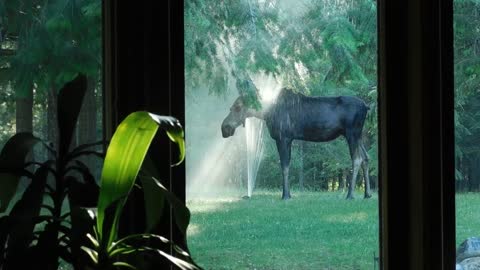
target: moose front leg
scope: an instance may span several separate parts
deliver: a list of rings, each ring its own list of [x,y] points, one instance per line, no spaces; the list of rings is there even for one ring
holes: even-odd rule
[[[292,140],[282,139],[280,140],[276,140],[276,143],[279,154],[283,178],[283,190],[282,199],[285,200],[291,198],[290,194],[288,178],[289,170],[289,166],[291,155],[291,146]]]

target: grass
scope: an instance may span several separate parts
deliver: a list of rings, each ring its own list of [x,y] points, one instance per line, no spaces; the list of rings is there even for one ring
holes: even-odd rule
[[[212,200],[189,200],[188,205],[192,212],[192,219],[188,234],[188,243],[193,257],[204,269],[253,269],[259,270],[324,269],[374,269],[374,254],[378,255],[378,197],[367,200],[361,199],[361,194],[357,194],[357,200],[344,200],[345,194],[312,192],[292,192],[293,198],[287,201],[280,200],[281,191],[257,191],[251,199],[241,199],[239,195],[228,198]]]
[[[203,200],[192,200],[187,203],[193,214],[188,233],[189,245],[193,258],[205,269],[225,270],[230,269],[266,270],[297,269],[330,269],[334,270],[351,269],[374,269],[374,252],[378,257],[378,200],[376,196],[368,200],[360,199],[362,194],[357,194],[358,199],[351,201],[344,200],[345,194],[338,193],[304,192],[293,192],[293,198],[288,201],[280,200],[280,191],[256,191],[251,199],[242,199],[240,194],[230,193],[221,199]],[[456,247],[470,236],[480,236],[480,193],[462,193],[456,195]]]
[[[467,238],[473,236],[480,237],[480,193],[456,193],[456,248]]]

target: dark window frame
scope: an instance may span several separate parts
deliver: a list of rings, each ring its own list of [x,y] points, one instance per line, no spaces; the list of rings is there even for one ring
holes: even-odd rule
[[[454,174],[453,61],[453,0],[443,0],[418,1],[414,0],[398,1],[383,0],[378,2],[379,22],[379,101],[381,188],[381,244],[383,269],[455,269],[455,197]]]
[[[453,0],[412,0],[398,1],[378,0],[379,127],[380,139],[380,236],[382,269],[455,269],[455,213],[453,107]],[[132,111],[142,109],[175,116],[184,124],[183,1],[177,0],[139,2],[132,6],[122,1],[104,0],[104,34],[105,38],[104,71],[106,133],[108,138],[121,118]],[[181,199],[185,200],[185,166],[173,168],[166,166],[161,171],[168,177],[167,184]],[[161,164],[175,160],[175,155],[167,142],[159,142],[154,147],[169,149],[167,158],[159,151],[156,158]],[[179,240],[179,235],[172,230],[171,222],[165,226],[167,235]],[[135,227],[135,222],[131,222],[131,227]]]

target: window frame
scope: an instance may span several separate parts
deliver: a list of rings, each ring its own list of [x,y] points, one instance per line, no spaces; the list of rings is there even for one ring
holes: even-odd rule
[[[455,269],[455,219],[453,85],[453,0],[412,0],[398,1],[378,0],[377,4],[378,28],[379,150],[379,193],[381,268],[386,269]],[[132,6],[122,1],[104,0],[104,62],[105,132],[108,138],[121,119],[132,111],[142,109],[175,116],[183,123],[185,118],[184,95],[183,14],[184,1],[169,0],[158,3],[151,1],[139,2]],[[185,201],[185,166],[174,168],[167,166],[160,168],[167,177],[167,186]],[[171,164],[175,156],[168,142],[156,142],[153,149],[170,149],[167,159],[159,150],[155,156],[156,162]],[[179,233],[174,231],[171,218],[164,227],[166,235],[179,242],[186,241]],[[143,38],[132,43],[132,35]],[[136,222],[131,221],[130,228],[137,226]],[[161,37],[161,42],[155,42],[155,37]],[[158,74],[162,68],[167,72]]]
[[[455,190],[454,179],[453,54],[453,0],[433,0],[425,1],[407,0],[402,2],[379,0],[378,5],[379,59],[379,87],[380,165],[381,191],[380,195],[381,251],[383,269],[455,269]]]
[[[125,1],[103,0],[103,21],[104,45],[103,58],[105,131],[106,139],[110,139],[119,123],[131,112],[143,110],[158,114],[175,116],[182,124],[184,122],[183,27],[183,1],[172,0],[162,1],[140,1],[132,5]],[[174,167],[169,166],[177,162],[179,154],[176,146],[172,145],[166,136],[157,136],[152,143],[149,153],[154,162],[158,164],[162,184],[175,194],[180,199],[185,201],[185,167],[184,163]],[[138,233],[143,231],[145,225],[143,219],[144,213],[143,198],[140,191],[134,189],[125,208],[120,233]],[[172,222],[173,218],[170,208],[165,208],[163,214],[167,222],[158,226],[156,232],[174,241],[177,245],[186,248],[186,240],[181,232],[176,229]]]

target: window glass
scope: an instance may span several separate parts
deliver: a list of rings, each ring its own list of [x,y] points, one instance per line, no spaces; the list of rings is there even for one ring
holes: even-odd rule
[[[478,37],[480,30],[480,3],[476,1],[465,1],[455,0],[454,5],[454,61],[455,111],[455,157],[456,209],[456,245],[458,250],[457,257],[457,263],[466,268],[474,259],[465,259],[480,251],[480,241],[478,232],[480,227],[480,214],[478,207],[480,200],[478,193],[480,189],[480,86],[480,81],[479,73],[480,69],[480,43]]]
[[[102,2],[98,0],[0,0],[0,147],[1,149],[10,137],[19,132],[29,132],[45,141],[52,148],[58,150],[59,129],[57,123],[57,96],[64,85],[75,78],[80,72],[87,76],[87,88],[70,149],[77,146],[97,142],[103,140],[102,89]],[[52,158],[52,153],[39,143],[27,159],[41,163]],[[89,168],[97,180],[100,173],[101,160],[94,157],[78,159]],[[8,213],[30,183],[30,179],[22,178],[8,211],[0,213],[0,217]],[[41,212],[51,214],[47,210],[52,204],[45,195]],[[38,222],[36,226],[37,234],[45,227],[46,222]],[[70,269],[67,263],[62,260],[61,269]],[[98,146],[90,150],[101,150]],[[68,202],[63,205],[68,208]]]
[[[192,213],[188,242],[193,258],[206,269],[378,269],[379,231],[378,210],[377,109],[376,2],[369,0],[347,1],[269,0],[216,1],[208,0],[185,0],[185,43],[186,127],[187,157],[186,161],[187,203]]]
[[[72,80],[80,73],[87,75],[88,85],[72,146],[96,142],[102,139],[102,93],[101,70],[102,56],[101,11],[101,0],[57,0],[53,1],[31,0],[8,1],[0,0],[0,122],[0,147],[16,132],[31,132],[36,136],[50,142],[55,148],[58,140],[57,113],[57,95],[64,84]],[[40,160],[47,156],[46,151],[36,148],[35,159]]]

